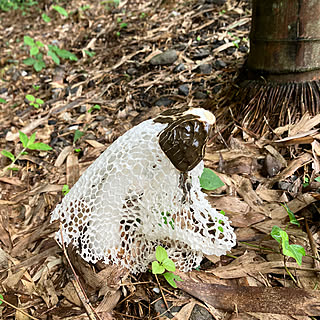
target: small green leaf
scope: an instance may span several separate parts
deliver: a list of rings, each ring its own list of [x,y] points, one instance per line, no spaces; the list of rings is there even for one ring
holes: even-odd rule
[[[89,56],[89,57],[93,57],[96,53],[93,51],[84,50],[85,54]]]
[[[35,106],[33,107],[37,109],[39,108],[39,105],[36,103],[30,103],[31,106]]]
[[[120,26],[121,30],[123,28],[125,28],[127,27],[127,23],[121,23]]]
[[[32,95],[26,95],[25,98],[30,102],[34,102],[35,101],[35,97]]]
[[[36,134],[37,133],[34,133],[30,136],[27,147],[35,142]]]
[[[5,99],[1,98],[0,99],[0,103],[6,104],[7,102]]]
[[[101,109],[100,105],[97,104],[95,105],[88,110],[88,113],[90,113],[95,110],[100,110]]]
[[[78,58],[72,53],[64,49],[58,49],[60,50],[56,50],[56,52],[61,58],[68,59],[72,61],[78,61]]]
[[[36,103],[40,105],[44,104],[44,101],[42,99],[38,98],[36,99]]]
[[[289,243],[289,239],[288,235],[285,231],[281,230],[280,233],[280,235],[282,239],[282,251],[284,255],[289,256],[294,258],[299,265],[303,264],[302,263],[302,256],[304,256],[306,255],[305,250],[302,246],[298,245],[290,245]]]
[[[68,17],[68,12],[62,7],[57,5],[53,5],[52,8],[62,15],[66,17]]]
[[[162,265],[160,265],[158,261],[153,261],[152,264],[152,273],[155,274],[160,274],[164,273],[165,269]]]
[[[174,262],[171,259],[167,258],[162,261],[162,266],[168,271],[172,271],[173,273],[176,269]]]
[[[221,180],[212,170],[208,168],[204,168],[203,172],[200,178],[200,187],[206,190],[214,190],[220,187],[224,186],[224,184]]]
[[[320,182],[320,177],[319,175],[316,179],[315,177],[315,181],[317,182]]]
[[[47,55],[51,57],[54,62],[58,65],[60,65],[60,60],[56,53],[50,50],[47,52]]]
[[[78,148],[74,149],[74,151],[78,153],[81,152],[81,148]]]
[[[179,276],[174,274],[170,272],[166,272],[165,274],[164,272],[164,276],[167,281],[172,287],[177,288],[177,286],[175,282],[176,281],[183,281]]]
[[[290,244],[288,248],[288,251],[283,251],[283,253],[294,258],[299,265],[303,264],[302,263],[302,257],[307,255],[306,254],[305,250],[302,246],[294,244]]]
[[[73,143],[74,143],[82,137],[85,133],[81,131],[77,130],[76,130],[74,134],[74,136]]]
[[[29,144],[28,147],[28,149],[33,150],[39,150],[46,151],[53,150],[51,149],[53,148],[48,145],[44,143],[39,142],[37,143]]]
[[[309,177],[308,176],[304,176],[304,180],[303,185],[304,188],[308,186],[310,182],[309,179]]]
[[[42,69],[46,67],[46,66],[43,60],[42,59],[40,60],[36,60],[33,66],[36,71],[38,72],[42,70]]]
[[[62,191],[63,195],[66,195],[70,190],[69,186],[65,184],[66,185],[63,185]]]
[[[42,19],[47,23],[49,23],[51,20],[51,18],[47,15],[44,13],[42,15]]]
[[[167,252],[166,251],[163,247],[159,246],[157,246],[156,251],[156,259],[161,263],[167,258],[168,258]]]
[[[35,46],[34,46],[32,47],[31,47],[30,51],[30,55],[33,56],[37,55],[39,52],[39,48]]]
[[[0,302],[0,306],[3,302],[2,300],[4,300],[4,298],[2,294],[0,294],[0,300],[1,298]]]
[[[14,171],[18,171],[20,169],[16,167],[8,167],[8,170]]]
[[[20,141],[21,141],[24,148],[26,148],[28,144],[28,142],[29,140],[27,135],[21,131],[19,131],[19,135]]]
[[[25,64],[30,66],[35,64],[36,60],[33,58],[30,57],[23,60],[24,65]]]
[[[10,152],[6,150],[2,150],[1,153],[3,156],[8,157],[13,163],[15,160],[15,156]]]
[[[40,41],[36,41],[36,44],[38,48],[44,47],[44,44]]]
[[[282,232],[282,229],[281,228],[277,226],[273,226],[271,233],[272,238],[274,238],[280,245],[282,240],[280,233],[281,230]]]
[[[295,225],[300,226],[300,224],[296,218],[294,214],[289,208],[286,204],[281,204],[286,210],[288,214],[290,219],[290,223]]]
[[[34,46],[35,44],[33,38],[32,38],[28,36],[24,36],[24,44],[28,45],[29,46]]]
[[[90,9],[90,5],[85,5],[81,7],[80,6],[80,10],[84,11]]]

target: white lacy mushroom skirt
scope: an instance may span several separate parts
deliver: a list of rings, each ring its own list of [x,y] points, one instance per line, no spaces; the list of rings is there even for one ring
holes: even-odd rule
[[[166,248],[169,257],[175,261],[177,268],[183,271],[188,271],[200,265],[203,254],[220,256],[235,246],[235,235],[227,217],[223,215],[211,207],[200,187],[199,177],[202,173],[204,166],[202,160],[189,174],[191,185],[189,202],[183,203],[184,194],[179,183],[180,173],[172,164],[160,148],[158,141],[158,134],[166,125],[147,120],[127,132],[113,143],[84,173],[52,213],[52,221],[60,219],[62,228],[56,235],[60,243],[70,244],[74,245],[84,260],[95,263],[99,260],[107,264],[116,264],[127,268],[134,273],[146,271],[150,262],[154,260],[156,246],[160,245]]]

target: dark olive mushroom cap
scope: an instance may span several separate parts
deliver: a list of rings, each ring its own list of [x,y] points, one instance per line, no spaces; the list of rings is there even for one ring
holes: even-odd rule
[[[199,108],[185,108],[177,109],[167,110],[154,119],[154,122],[167,123],[167,127],[159,133],[159,143],[162,150],[177,169],[182,172],[186,172],[191,170],[196,167],[203,158],[205,153],[205,148],[210,132],[215,121],[214,115],[209,111]]]

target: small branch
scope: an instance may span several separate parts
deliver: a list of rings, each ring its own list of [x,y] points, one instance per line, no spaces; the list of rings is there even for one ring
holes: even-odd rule
[[[166,299],[161,286],[158,279],[157,274],[155,274],[155,277],[158,284],[159,288],[160,291],[165,304],[167,309],[169,309],[169,307],[167,303]]]
[[[19,312],[20,312],[31,319],[35,320],[39,320],[39,319],[32,316],[27,313],[20,308],[17,307],[8,302],[0,297],[0,301],[1,301],[6,304],[8,305]]]

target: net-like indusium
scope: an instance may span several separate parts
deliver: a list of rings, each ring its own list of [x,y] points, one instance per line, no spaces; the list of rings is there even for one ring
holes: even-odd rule
[[[168,256],[174,260],[178,269],[188,271],[200,265],[203,254],[214,255],[224,255],[235,243],[235,236],[227,218],[211,207],[200,187],[199,177],[202,173],[204,165],[202,161],[188,173],[188,180],[191,187],[188,201],[186,201],[180,178],[181,174],[173,165],[159,146],[159,134],[168,124],[158,123],[148,119],[127,132],[116,140],[84,173],[52,213],[52,220],[61,220],[62,232],[57,232],[58,240],[76,247],[84,260],[95,263],[100,260],[108,264],[116,264],[127,268],[134,273],[145,271],[151,261],[155,260],[155,250],[157,245],[163,246],[168,251]]]

